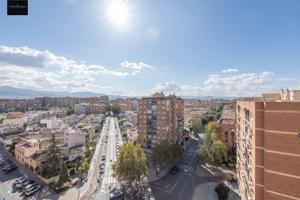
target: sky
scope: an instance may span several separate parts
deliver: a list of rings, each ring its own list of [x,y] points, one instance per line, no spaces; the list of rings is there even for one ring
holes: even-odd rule
[[[0,86],[10,86],[36,90],[77,92],[82,91],[131,96],[149,95],[154,92],[161,91],[182,96],[257,96],[264,92],[279,92],[281,88],[300,89],[300,23],[300,1],[296,0],[192,0],[44,0],[29,0],[29,16],[6,16],[6,0],[0,0]]]

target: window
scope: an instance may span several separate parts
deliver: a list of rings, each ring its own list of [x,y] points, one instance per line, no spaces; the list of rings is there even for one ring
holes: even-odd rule
[[[235,139],[235,133],[233,128],[231,131],[231,142],[233,146],[235,142],[234,143]]]
[[[226,129],[225,132],[225,143],[228,144],[228,129]]]

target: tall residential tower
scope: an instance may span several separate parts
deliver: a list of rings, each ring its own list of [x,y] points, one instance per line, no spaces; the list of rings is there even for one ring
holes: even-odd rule
[[[174,95],[165,96],[163,93],[155,93],[150,97],[146,97],[139,100],[138,123],[138,132],[139,136],[137,141],[144,147],[152,148],[161,141],[166,139],[173,143],[178,143],[182,142],[183,138],[184,118],[184,103],[182,99],[177,97]]]
[[[300,199],[300,106],[300,91],[295,91],[291,92],[289,90],[276,94],[264,94],[262,99],[258,100],[245,100],[237,101],[237,167],[239,186],[241,196],[241,200],[295,200]]]

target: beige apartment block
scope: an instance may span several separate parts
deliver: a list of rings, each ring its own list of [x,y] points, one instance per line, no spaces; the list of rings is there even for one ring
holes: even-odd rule
[[[173,143],[178,143],[182,142],[183,138],[184,118],[184,103],[182,99],[177,97],[174,95],[165,96],[163,93],[155,93],[150,97],[146,97],[139,100],[138,123],[138,143],[145,147],[152,148],[161,141],[166,139]]]
[[[298,91],[293,91],[293,96],[289,90],[276,94],[264,94],[261,100],[237,101],[237,168],[239,185],[241,200],[300,200],[300,104]]]

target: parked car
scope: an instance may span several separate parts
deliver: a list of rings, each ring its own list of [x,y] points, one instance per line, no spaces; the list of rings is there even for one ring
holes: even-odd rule
[[[24,178],[17,182],[16,185],[17,188],[21,188],[23,183],[27,181],[28,180],[30,179],[27,177],[25,178]]]
[[[35,183],[33,180],[29,179],[23,183],[22,182],[22,186],[23,188],[27,186],[28,185]]]
[[[119,189],[115,188],[111,190],[110,193],[110,199],[117,199],[123,196],[123,192]]]
[[[40,189],[41,187],[42,186],[38,185],[36,186],[35,186],[31,188],[30,189],[25,191],[25,194],[28,196],[32,195]]]
[[[6,173],[7,174],[17,169],[18,167],[14,165],[12,166],[10,166],[4,170],[3,169],[4,173]]]
[[[30,190],[34,187],[38,186],[38,184],[34,182],[35,183],[32,183],[24,187],[23,191],[25,194],[25,192]]]
[[[14,183],[12,184],[17,184],[15,183],[22,181],[24,179],[29,178],[25,175],[21,175],[23,176],[19,176],[18,179],[17,177]]]
[[[170,173],[175,174],[178,172],[178,168],[179,167],[175,166],[171,168]]]

